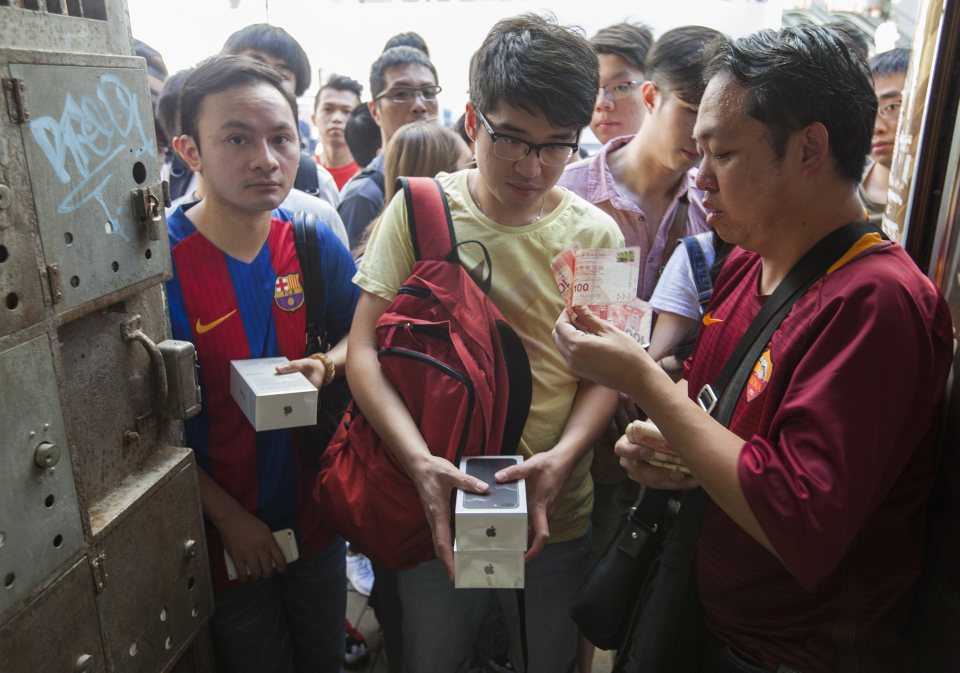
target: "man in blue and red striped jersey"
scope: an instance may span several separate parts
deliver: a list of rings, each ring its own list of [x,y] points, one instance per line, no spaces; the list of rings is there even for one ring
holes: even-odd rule
[[[296,104],[272,69],[245,57],[217,56],[199,65],[184,83],[181,102],[183,156],[190,168],[204,177],[205,199],[173,214],[168,222],[173,271],[167,289],[173,335],[196,344],[204,402],[200,415],[186,423],[187,442],[197,454],[201,500],[206,521],[216,604],[212,626],[218,671],[339,671],[343,656],[345,599],[344,542],[324,526],[310,496],[313,473],[302,465],[291,429],[256,433],[229,393],[230,360],[285,356],[317,386],[343,372],[346,341],[333,348],[323,360],[300,359],[305,351],[306,313],[301,267],[295,249],[290,213],[277,208],[292,187],[299,161]],[[336,344],[348,331],[358,292],[350,281],[355,268],[351,256],[326,226],[316,228],[321,258],[324,329]],[[301,558],[288,565],[271,531],[293,528]],[[229,581],[225,567],[224,550],[233,558],[239,578]]]

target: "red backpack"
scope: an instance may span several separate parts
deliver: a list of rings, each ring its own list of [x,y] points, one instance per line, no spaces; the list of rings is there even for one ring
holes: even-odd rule
[[[400,178],[407,206],[407,217],[416,260],[410,276],[376,324],[380,367],[398,392],[432,452],[458,465],[462,455],[515,454],[530,406],[532,387],[529,363],[522,342],[487,295],[491,281],[491,263],[486,249],[475,240],[457,243],[447,201],[440,184],[430,178]],[[391,570],[406,570],[435,557],[431,534],[417,490],[392,452],[352,402],[324,455],[314,495],[320,504],[324,520],[350,542],[353,548]],[[486,275],[476,282],[460,263],[460,249],[465,245],[478,246],[486,261]]]

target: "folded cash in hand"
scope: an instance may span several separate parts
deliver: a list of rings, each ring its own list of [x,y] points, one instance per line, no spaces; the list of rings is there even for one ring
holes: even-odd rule
[[[582,249],[577,245],[555,256],[551,265],[558,287],[567,307],[576,306],[586,306],[596,315],[629,334],[644,346],[650,341],[652,309],[648,303],[636,297],[640,269],[639,260],[640,249],[636,247],[617,249]]]

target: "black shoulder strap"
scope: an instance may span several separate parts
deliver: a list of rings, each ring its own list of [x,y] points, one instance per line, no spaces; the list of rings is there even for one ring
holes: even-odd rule
[[[307,316],[307,326],[306,335],[307,341],[306,354],[317,352],[324,336],[321,329],[321,318],[323,307],[322,279],[320,253],[317,239],[316,216],[300,209],[293,214],[293,226],[296,250],[300,263],[302,274],[302,283],[305,296]]]
[[[316,161],[307,152],[301,152],[294,188],[315,196],[319,194],[319,180]]]

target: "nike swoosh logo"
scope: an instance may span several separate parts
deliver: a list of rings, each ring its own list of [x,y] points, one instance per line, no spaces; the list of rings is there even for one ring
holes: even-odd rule
[[[235,313],[237,312],[237,308],[227,314],[207,324],[201,324],[199,317],[196,322],[195,328],[196,334],[204,334],[215,328],[228,319]]]
[[[708,326],[713,324],[722,323],[724,319],[713,318],[713,311],[708,311],[703,317],[703,325]]]

